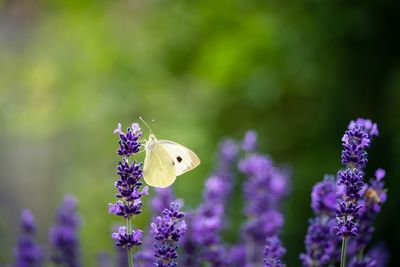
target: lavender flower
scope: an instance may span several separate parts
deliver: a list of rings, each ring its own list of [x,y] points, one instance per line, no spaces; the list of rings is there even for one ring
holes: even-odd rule
[[[141,208],[143,204],[141,200],[142,196],[146,194],[149,188],[145,187],[141,189],[142,183],[139,179],[143,176],[141,167],[142,163],[136,163],[136,161],[129,162],[130,156],[139,152],[141,145],[138,140],[142,135],[141,129],[137,123],[132,124],[131,128],[128,128],[125,134],[121,129],[121,125],[119,122],[118,128],[114,130],[114,133],[118,133],[120,138],[117,154],[123,156],[122,160],[118,162],[117,171],[119,178],[114,184],[118,191],[116,196],[119,200],[115,203],[110,203],[108,209],[110,213],[126,218],[127,222],[127,227],[123,226],[119,227],[117,232],[113,233],[112,237],[115,241],[116,246],[126,248],[128,252],[129,266],[132,267],[133,263],[132,248],[142,244],[142,231],[139,229],[134,230],[132,227],[132,218],[142,212]]]
[[[115,129],[113,133],[118,133],[120,137],[119,146],[118,152],[117,150],[118,155],[125,156],[129,157],[131,154],[135,154],[139,152],[141,146],[138,140],[142,135],[141,128],[140,130],[139,124],[135,123],[132,124],[131,128],[128,128],[127,133],[122,132],[120,123],[118,123],[118,125],[117,129]]]
[[[152,232],[154,235],[156,242],[154,246],[154,254],[156,258],[156,262],[155,265],[161,267],[170,267],[177,266],[176,260],[178,257],[177,248],[178,248],[177,244],[186,231],[186,224],[184,220],[183,221],[184,213],[179,210],[179,205],[173,202],[169,209],[164,209],[162,217],[157,217],[151,225]]]
[[[337,253],[337,247],[338,243],[333,229],[336,223],[334,217],[336,206],[336,197],[337,195],[334,177],[326,175],[323,181],[316,184],[313,188],[311,195],[312,202],[311,206],[316,216],[314,219],[310,220],[310,222],[305,239],[306,252],[300,255],[300,259],[304,267],[324,266],[333,261]]]
[[[374,219],[377,214],[381,209],[382,204],[386,201],[387,196],[384,188],[384,184],[383,179],[385,175],[385,171],[382,169],[378,169],[375,173],[375,177],[371,179],[365,192],[363,200],[363,205],[360,210],[359,225],[359,234],[349,245],[350,250],[349,253],[351,255],[355,255],[359,251],[364,250],[367,245],[371,241],[374,230],[374,228],[372,224]]]
[[[40,246],[35,242],[34,237],[36,231],[36,227],[34,217],[32,213],[28,210],[23,210],[21,216],[21,235],[19,238],[15,251],[16,262],[15,267],[36,267],[43,266],[43,252]]]
[[[347,130],[344,135],[342,139],[342,144],[343,148],[342,155],[342,163],[347,167],[351,168],[351,167],[355,168],[360,169],[364,168],[367,162],[367,154],[365,150],[369,147],[371,141],[370,137],[361,125],[354,125],[352,128]]]
[[[236,144],[233,140],[227,139],[222,142],[219,150],[220,160],[217,168],[211,176],[205,181],[205,189],[203,193],[203,202],[198,208],[190,221],[192,230],[190,233],[191,240],[185,239],[185,250],[201,250],[200,257],[214,267],[226,265],[227,258],[225,250],[221,243],[220,234],[223,227],[223,220],[225,209],[225,205],[232,188],[232,165],[236,160],[238,153],[238,149]],[[192,259],[190,261],[196,261]]]
[[[359,226],[357,220],[359,216],[359,211],[362,207],[361,202],[362,196],[365,190],[362,172],[354,168],[350,169],[346,169],[343,171],[339,171],[338,176],[338,182],[337,182],[339,186],[344,186],[344,193],[341,199],[337,200],[339,205],[337,211],[337,224],[336,231],[339,237],[346,238],[350,236],[358,236]]]
[[[311,206],[315,214],[324,214],[331,215],[335,212],[337,200],[336,185],[335,181],[333,176],[326,175],[323,181],[316,184],[313,188],[311,195]]]
[[[357,121],[362,124],[350,123],[349,128],[345,133],[342,139],[343,150],[342,153],[342,162],[346,167],[346,169],[339,171],[337,183],[342,193],[342,197],[338,200],[337,219],[337,224],[336,231],[339,236],[345,239],[349,236],[357,236],[359,229],[358,219],[359,215],[359,211],[362,207],[361,201],[365,190],[365,185],[363,179],[363,169],[367,162],[367,154],[365,150],[370,146],[371,139],[367,132],[364,128],[365,120],[362,119]],[[372,132],[377,134],[377,128]]]
[[[304,267],[309,267],[324,266],[331,262],[335,260],[336,250],[338,243],[333,228],[335,224],[335,219],[325,215],[321,215],[316,217],[315,219],[311,220],[310,225],[308,228],[307,233],[305,240],[306,253],[300,254],[300,259]]]
[[[62,265],[69,267],[76,267],[81,266],[80,259],[78,235],[77,234],[78,228],[80,224],[80,219],[76,212],[77,201],[75,197],[69,195],[65,197],[63,202],[59,208],[56,219],[56,223],[50,228],[49,235],[50,243],[54,248],[54,252],[52,258],[54,263]]]
[[[345,166],[345,169],[338,172],[338,177],[337,182],[341,196],[338,200],[338,207],[336,212],[337,224],[335,228],[338,236],[342,238],[342,248],[340,265],[344,266],[347,252],[346,248],[347,238],[350,236],[358,236],[360,229],[360,210],[364,207],[363,198],[366,188],[363,178],[363,169],[367,162],[367,154],[366,149],[370,146],[371,138],[378,135],[377,125],[366,119],[359,119],[350,124],[342,139],[342,144],[343,148],[342,155],[342,162]],[[349,264],[371,264],[366,257],[356,260],[352,260]]]
[[[132,232],[128,233],[126,227],[122,226],[118,228],[118,232],[112,234],[112,238],[116,241],[116,245],[120,247],[127,247],[140,246],[142,243],[142,232],[140,229],[136,230],[132,230]]]
[[[353,129],[358,125],[361,125],[370,137],[378,136],[379,135],[379,131],[376,123],[373,123],[371,120],[362,118],[359,118],[354,121],[351,121],[348,126],[348,129],[352,130]]]
[[[268,237],[276,236],[282,228],[284,222],[282,214],[278,211],[280,202],[288,194],[288,180],[287,173],[280,169],[274,166],[273,161],[266,156],[258,154],[252,154],[239,162],[239,170],[248,177],[243,186],[244,198],[246,202],[245,213],[249,219],[247,223],[243,226],[243,234],[242,238],[245,240],[247,248],[247,264],[256,264],[261,261],[263,252],[261,248]]]
[[[281,262],[281,257],[286,253],[286,249],[282,247],[280,239],[277,236],[273,235],[273,236],[266,238],[266,243],[264,253],[265,258],[264,259],[264,266],[269,267],[282,267],[286,266]]]
[[[245,151],[249,152],[254,151],[256,150],[258,145],[257,142],[257,134],[255,131],[251,130],[250,130],[246,132],[246,133],[242,143],[242,149]]]
[[[174,199],[174,195],[171,186],[167,188],[154,188],[155,193],[151,200],[151,207],[152,215],[153,219],[154,219],[165,210],[169,208]],[[135,253],[134,267],[150,267],[154,266],[154,235],[150,230],[150,233],[145,236],[141,250]]]

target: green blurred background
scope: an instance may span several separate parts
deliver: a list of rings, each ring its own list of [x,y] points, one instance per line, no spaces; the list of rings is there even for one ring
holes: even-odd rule
[[[200,202],[203,181],[213,169],[217,144],[223,136],[239,138],[250,128],[258,131],[262,150],[270,155],[279,163],[291,164],[293,171],[293,188],[284,210],[286,222],[282,238],[288,250],[285,260],[289,266],[299,266],[298,254],[303,251],[303,241],[311,211],[309,206],[312,185],[321,179],[325,173],[335,173],[340,167],[341,137],[349,121],[357,117],[369,117],[379,124],[381,135],[375,140],[369,155],[368,175],[380,166],[387,170],[388,201],[376,221],[376,240],[384,240],[393,254],[399,252],[400,229],[398,220],[400,161],[400,43],[399,22],[400,3],[396,1],[328,1],[302,0],[294,2],[280,1],[221,0],[185,1],[142,0],[126,1],[92,1],[0,0],[0,263],[12,262],[12,247],[17,237],[19,212],[24,207],[31,209],[37,217],[40,241],[47,244],[47,229],[53,220],[56,207],[68,191],[79,198],[79,209],[83,219],[81,234],[85,266],[94,266],[97,251],[114,251],[110,235],[111,225],[121,221],[107,213],[107,203],[115,200],[116,136],[111,135],[118,121],[126,126],[142,116],[148,120],[155,119],[155,131],[158,137],[174,140],[189,146],[198,153],[204,163],[197,169],[176,181],[175,190],[190,209]],[[147,225],[148,209],[145,215],[137,217],[137,225]],[[391,266],[400,266],[400,260],[392,257]],[[241,207],[229,207],[239,215]],[[235,234],[228,231],[227,236],[230,241]],[[238,193],[233,203],[241,203]]]

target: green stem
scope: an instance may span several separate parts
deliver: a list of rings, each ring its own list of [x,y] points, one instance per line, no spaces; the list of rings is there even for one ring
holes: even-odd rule
[[[132,248],[128,247],[127,250],[128,257],[128,261],[129,267],[133,267],[133,259]],[[131,233],[132,229],[131,218],[131,216],[127,218],[127,232],[130,233]]]
[[[345,236],[342,241],[342,243],[341,258],[340,267],[345,267],[346,253],[346,249],[347,239]]]

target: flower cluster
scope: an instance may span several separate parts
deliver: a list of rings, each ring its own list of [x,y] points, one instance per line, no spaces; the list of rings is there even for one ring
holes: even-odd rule
[[[118,133],[120,138],[117,154],[123,156],[122,160],[118,162],[117,171],[119,178],[114,184],[118,191],[116,196],[119,200],[115,203],[109,203],[109,212],[127,219],[128,228],[124,227],[119,227],[118,232],[112,234],[112,237],[115,241],[117,246],[128,248],[141,245],[142,230],[131,230],[131,217],[139,214],[142,212],[141,208],[143,204],[141,200],[142,196],[147,193],[148,188],[144,187],[141,191],[142,182],[140,180],[143,175],[142,172],[142,163],[136,163],[136,161],[129,162],[129,158],[130,156],[139,152],[141,145],[138,140],[142,135],[141,129],[137,123],[133,123],[131,127],[127,129],[125,134],[121,129],[121,124],[118,124],[118,128],[114,130],[114,133]]]
[[[316,184],[313,188],[311,195],[311,206],[316,217],[310,220],[310,224],[307,230],[307,234],[305,238],[305,244],[306,252],[300,255],[300,259],[304,267],[323,266],[334,260],[338,244],[338,240],[336,239],[336,235],[333,230],[336,222],[334,218],[336,207],[336,200],[337,192],[334,177],[330,176],[325,176],[323,181]]]
[[[265,243],[266,243],[264,251],[264,266],[267,267],[286,267],[284,266],[286,265],[282,264],[281,259],[284,255],[286,252],[286,248],[282,247],[280,239],[276,236],[272,236],[267,238]]]
[[[19,238],[15,251],[16,262],[15,267],[38,267],[43,266],[43,261],[44,257],[43,252],[40,246],[35,242],[34,237],[36,230],[36,226],[34,218],[32,213],[28,210],[23,210],[21,216],[22,223],[20,227],[21,229],[21,235]]]
[[[354,122],[350,123],[349,128],[345,133],[342,139],[342,144],[343,148],[342,155],[342,162],[346,168],[338,172],[338,176],[337,183],[342,194],[338,201],[337,218],[337,222],[336,231],[339,237],[346,238],[349,236],[358,236],[359,226],[358,222],[359,212],[362,207],[362,199],[366,188],[363,178],[363,169],[367,162],[367,154],[366,150],[369,146],[371,141],[371,137],[368,133],[378,134],[377,126],[372,127],[372,122],[367,123],[368,120],[361,119]]]
[[[126,227],[122,226],[118,228],[118,232],[112,234],[112,238],[116,241],[116,245],[120,247],[127,247],[140,246],[142,243],[142,232],[140,229],[136,230],[132,230],[132,232],[128,234]]]
[[[183,221],[184,213],[179,210],[179,204],[172,202],[169,209],[163,209],[162,217],[158,216],[151,225],[151,229],[155,239],[157,241],[154,246],[154,254],[156,258],[155,265],[161,267],[172,267],[177,266],[176,258],[178,258],[177,249],[178,248],[177,244],[186,231],[186,224],[184,220]]]
[[[333,227],[335,223],[334,219],[327,216],[318,216],[312,220],[308,228],[307,233],[305,240],[306,253],[300,254],[300,259],[304,267],[325,266],[335,258],[336,249],[338,244],[335,233],[333,231]]]
[[[263,257],[263,252],[261,248],[263,247],[267,238],[275,236],[275,240],[283,225],[284,221],[282,214],[279,211],[279,205],[281,201],[288,193],[288,176],[285,171],[275,166],[269,157],[249,151],[249,155],[244,159],[239,162],[239,169],[247,178],[243,186],[243,192],[246,205],[244,212],[248,216],[248,220],[243,228],[242,238],[245,242],[247,246],[253,248],[248,250],[246,257],[248,265],[259,263]],[[256,147],[256,145],[249,146],[247,145],[244,147]]]
[[[315,214],[317,215],[321,214],[332,215],[336,209],[337,197],[335,178],[333,176],[325,175],[324,180],[316,184],[313,188],[311,195],[311,206]]]
[[[350,257],[349,266],[353,267],[360,266],[376,267],[383,266],[385,261],[373,250],[365,253],[366,246],[371,241],[373,230],[372,222],[375,216],[380,210],[382,205],[386,200],[386,192],[383,181],[386,172],[381,169],[377,170],[374,177],[368,184],[364,182],[364,168],[367,163],[367,155],[366,150],[370,145],[372,138],[378,135],[378,128],[376,124],[367,119],[359,119],[350,122],[349,126],[342,139],[343,150],[342,155],[342,162],[346,168],[339,170],[336,181],[336,186],[333,177],[327,178],[314,186],[312,194],[312,207],[316,217],[312,219],[305,238],[306,252],[299,256],[304,267],[335,265],[340,260],[344,264],[346,255]],[[340,246],[340,241],[337,236],[343,240],[342,253]],[[354,237],[347,240],[350,235]]]
[[[363,205],[359,212],[359,235],[353,240],[349,244],[349,255],[355,255],[359,251],[364,250],[370,241],[371,241],[374,230],[372,223],[374,219],[377,214],[381,209],[382,204],[386,201],[387,195],[384,186],[383,178],[385,177],[385,171],[381,169],[376,170],[375,175],[370,181],[365,191],[363,199]]]
[[[118,133],[120,137],[120,139],[118,143],[119,144],[118,155],[125,156],[129,157],[130,155],[135,154],[139,152],[141,146],[139,142],[138,141],[142,134],[139,124],[135,123],[132,124],[131,128],[127,128],[127,133],[124,133],[121,128],[121,124],[119,123],[118,122],[118,127],[115,129],[113,133]]]
[[[185,238],[184,245],[185,251],[190,251],[202,249],[199,257],[213,266],[223,266],[227,264],[226,260],[225,250],[221,243],[220,237],[220,233],[223,227],[223,222],[225,211],[225,205],[232,188],[232,168],[233,164],[236,160],[238,153],[238,148],[236,143],[230,139],[226,139],[221,144],[219,150],[219,155],[220,161],[214,173],[205,181],[205,189],[203,193],[203,202],[190,217],[189,224],[192,228],[187,239]],[[193,257],[185,266],[189,266],[194,259]]]
[[[63,202],[59,208],[55,224],[50,228],[49,235],[50,242],[54,248],[52,259],[56,264],[61,264],[65,266],[72,267],[76,267],[81,266],[80,260],[79,249],[79,244],[77,231],[80,224],[80,219],[77,213],[76,209],[77,205],[77,201],[75,197],[69,195],[65,197]]]
[[[179,202],[174,199],[174,195],[172,189],[169,187],[166,188],[154,188],[154,193],[150,202],[151,206],[152,215],[153,219],[160,215],[164,210],[169,208],[172,202]],[[151,230],[144,238],[143,244],[140,251],[135,253],[134,264],[135,267],[150,267],[154,266],[154,235]]]

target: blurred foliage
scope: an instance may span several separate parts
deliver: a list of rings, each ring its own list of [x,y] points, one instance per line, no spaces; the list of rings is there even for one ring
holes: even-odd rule
[[[111,134],[118,121],[127,126],[141,115],[149,121],[154,118],[157,136],[187,144],[198,153],[203,162],[200,168],[178,179],[175,186],[176,194],[185,200],[187,207],[195,207],[200,201],[203,181],[213,168],[217,144],[224,135],[240,138],[248,128],[258,130],[263,151],[271,155],[277,162],[291,164],[293,171],[293,191],[285,209],[286,222],[283,237],[288,253],[285,259],[289,266],[299,266],[298,255],[303,249],[303,239],[311,212],[309,206],[312,185],[327,173],[335,173],[340,167],[340,138],[349,120],[359,117],[369,117],[379,124],[381,132],[370,153],[369,176],[377,166],[388,170],[389,201],[376,221],[377,230],[376,239],[385,241],[393,253],[399,249],[400,230],[397,224],[399,217],[395,211],[400,202],[397,197],[400,153],[400,121],[396,116],[400,114],[399,15],[400,4],[396,1],[324,1],[308,0],[296,1],[165,1],[161,0],[109,1],[36,1],[32,0],[4,1],[0,2],[0,132],[0,263],[11,261],[11,246],[16,239],[18,215],[22,207],[31,208],[38,218],[41,242],[47,241],[46,230],[53,220],[55,208],[67,191],[77,195],[84,224],[81,232],[86,266],[93,266],[97,251],[112,251],[111,226],[119,221],[107,214],[107,203],[114,200],[114,169],[118,159],[115,153],[117,138]],[[231,212],[240,214],[240,189],[238,189]],[[140,215],[136,225],[146,226],[148,217]],[[233,241],[235,233],[228,231],[227,238]],[[392,266],[399,266],[399,259],[393,259]]]

